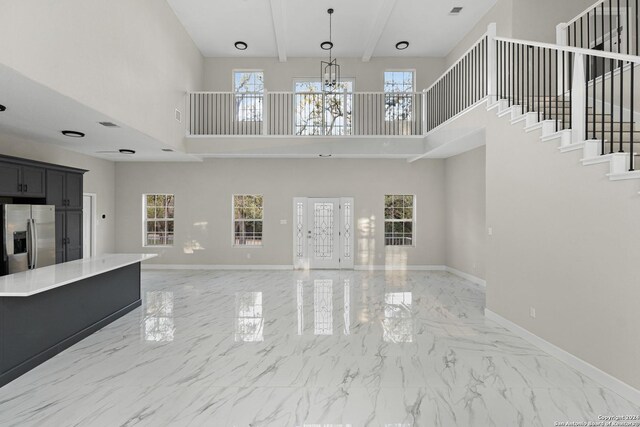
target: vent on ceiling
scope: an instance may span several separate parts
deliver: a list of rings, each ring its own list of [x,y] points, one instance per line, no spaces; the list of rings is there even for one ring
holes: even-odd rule
[[[119,127],[118,125],[112,122],[104,121],[105,122],[100,122],[98,123],[106,127]]]
[[[450,12],[449,14],[452,15],[459,15],[463,9],[463,7],[453,7]]]

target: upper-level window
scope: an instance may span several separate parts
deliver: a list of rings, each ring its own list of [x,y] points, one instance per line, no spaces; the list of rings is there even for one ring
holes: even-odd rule
[[[144,226],[143,241],[143,246],[172,246],[174,242],[174,214],[175,196],[172,194],[145,194],[143,197]]]
[[[315,79],[305,80],[301,79],[294,82],[295,100],[295,135],[347,135],[351,133],[352,117],[352,95],[354,84],[354,80],[343,79],[329,92],[323,92],[321,80]]]
[[[410,121],[412,118],[413,105],[417,100],[414,91],[414,72],[410,70],[401,70],[397,71],[384,71],[385,112],[385,121]]]
[[[238,121],[262,121],[262,115],[264,84],[264,76],[262,71],[243,71],[234,71],[234,90],[235,94],[236,117]]]
[[[414,72],[411,70],[402,70],[398,71],[384,71],[384,93],[414,92]]]
[[[392,246],[412,246],[414,233],[414,203],[415,197],[412,195],[385,195],[385,245]]]
[[[262,245],[263,220],[263,195],[233,195],[233,201],[234,245],[239,246],[258,246]]]

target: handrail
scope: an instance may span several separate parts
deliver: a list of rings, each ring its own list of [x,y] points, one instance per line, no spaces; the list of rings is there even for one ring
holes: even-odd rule
[[[599,0],[579,14],[574,18],[570,21],[566,23],[566,27],[576,22],[580,19],[586,15],[592,10],[596,8],[607,1],[609,0]]]
[[[445,76],[465,59],[467,55],[471,52],[489,35],[486,31],[476,42],[472,44],[470,48],[461,55],[458,60],[454,63],[445,71],[441,75],[433,84],[423,91],[427,92],[437,85]]]
[[[496,37],[495,40],[511,43],[542,48],[546,49],[550,49],[578,54],[581,54],[590,56],[594,56],[621,61],[640,63],[640,56],[631,55],[604,51],[587,49],[568,46],[563,46],[554,44],[537,42],[500,37]]]

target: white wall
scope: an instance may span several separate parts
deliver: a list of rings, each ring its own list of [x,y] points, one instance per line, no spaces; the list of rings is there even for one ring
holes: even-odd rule
[[[443,265],[445,260],[444,247],[444,160],[426,160],[409,164],[403,160],[291,159],[210,159],[198,164],[154,163],[118,163],[116,167],[117,249],[122,252],[156,252],[161,255],[153,261],[161,264],[262,265],[292,265],[293,198],[297,196],[322,197],[351,196],[355,198],[357,265]],[[142,193],[174,193],[176,197],[176,244],[172,249],[142,248]],[[234,194],[262,194],[264,198],[264,243],[262,248],[232,248],[232,216],[231,199]],[[416,246],[407,248],[384,248],[384,194],[416,194]],[[287,225],[279,224],[282,219],[287,219]],[[203,250],[192,250],[194,246],[201,246]]]
[[[320,68],[320,58],[289,58],[286,63],[279,62],[277,58],[210,58],[205,60],[204,90],[217,91],[233,91],[232,74],[234,69],[260,69],[264,70],[265,88],[271,91],[293,91],[293,78],[319,78]],[[445,68],[445,62],[443,58],[372,58],[370,62],[365,63],[359,58],[338,58],[342,78],[355,78],[355,90],[359,92],[383,92],[383,74],[385,70],[416,69],[416,92],[427,88],[441,75]]]
[[[28,77],[110,117],[167,144],[178,147],[183,144],[184,127],[174,119],[174,111],[178,106],[184,111],[184,92],[202,87],[203,58],[165,0],[92,0],[20,1],[0,0],[0,63],[12,68]]]
[[[0,135],[0,154],[40,161],[61,165],[89,170],[84,176],[84,185],[83,192],[88,193],[93,193],[97,194],[96,211],[98,216],[96,224],[96,246],[97,254],[115,252],[115,163],[68,151],[47,143],[41,143],[5,135]],[[102,214],[106,216],[105,220],[101,218]]]
[[[584,167],[580,163],[581,151],[559,154],[557,142],[540,143],[540,132],[524,133],[522,125],[510,126],[507,118],[498,118],[493,111],[486,114],[487,226],[493,228],[493,235],[487,238],[487,308],[546,340],[636,388],[640,388],[640,329],[638,325],[638,303],[640,297],[640,230],[638,223],[640,200],[637,180],[612,182],[605,176],[609,164]],[[536,309],[536,319],[529,316],[530,306]]]
[[[485,158],[486,150],[484,146],[449,158],[445,160],[446,236],[446,265],[481,279],[485,279],[486,245],[486,222],[485,218],[486,206],[486,162]]]

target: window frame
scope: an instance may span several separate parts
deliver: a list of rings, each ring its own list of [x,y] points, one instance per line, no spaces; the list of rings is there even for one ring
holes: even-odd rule
[[[309,82],[314,83],[320,83],[320,90],[311,93],[323,94],[322,89],[322,81],[317,77],[297,77],[292,79],[292,91],[294,98],[292,104],[291,112],[293,119],[293,127],[292,131],[294,135],[301,136],[327,136],[323,133],[319,134],[311,133],[298,133],[298,115],[297,113],[299,105],[296,101],[298,93],[299,94],[309,93],[306,91],[297,91],[296,88],[297,84]],[[351,83],[351,90],[346,93],[352,96],[356,91],[356,77],[350,77],[348,78],[342,78],[340,82],[347,82]],[[342,128],[345,132],[344,134],[336,134],[333,136],[340,136],[351,135],[351,133],[347,133],[346,134],[346,129],[353,130],[353,123],[352,121],[348,127],[345,122]],[[347,100],[345,97],[344,102],[351,102],[352,116],[351,120],[353,120],[353,98]],[[338,91],[334,92],[329,92],[335,95],[340,95],[344,93],[344,91]],[[321,130],[325,132],[326,128]],[[326,114],[326,110],[322,114]]]
[[[246,92],[249,93],[263,93],[264,95],[265,89],[265,79],[264,81],[265,74],[263,69],[253,69],[241,68],[239,69],[232,69],[231,82],[231,90],[234,94],[239,93],[244,93],[242,92],[238,92],[236,91],[235,82],[235,78],[237,73],[258,73],[258,72],[262,73],[263,78],[262,83],[263,81],[263,88],[262,92]]]
[[[417,93],[416,84],[416,69],[414,68],[408,68],[406,69],[387,69],[383,70],[382,77],[383,77],[382,86],[382,92],[386,94],[387,93]],[[386,92],[385,89],[385,73],[389,73],[391,72],[411,72],[412,74],[412,86],[413,90],[410,92]]]
[[[175,193],[161,193],[155,192],[151,193],[142,193],[142,248],[170,248],[175,246],[175,237],[176,233],[175,220],[175,212],[176,198]],[[173,242],[170,244],[167,243],[163,244],[148,244],[148,221],[158,221],[157,217],[151,219],[147,217],[147,196],[171,196],[173,199],[173,218],[168,218],[165,211],[165,218],[159,219],[167,222],[171,221],[173,224]],[[165,229],[165,239],[169,232]]]
[[[410,193],[405,193],[401,194],[384,194],[385,200],[387,196],[399,197],[410,196],[412,197],[412,204],[411,233],[411,244],[387,244],[387,237],[386,226],[387,222],[391,223],[402,222],[410,222],[406,219],[387,219],[386,214],[386,203],[383,199],[383,216],[384,222],[383,231],[384,247],[416,247],[416,226],[417,218],[416,214],[417,210],[417,198],[416,194]],[[407,238],[403,236],[402,239]]]
[[[252,194],[246,193],[235,193],[231,195],[231,243],[233,248],[262,248],[264,245],[264,225],[265,221],[264,208],[264,195],[261,193]],[[262,218],[259,220],[253,219],[245,220],[248,221],[260,221],[262,224],[262,229],[260,239],[260,244],[236,244],[236,240],[235,225],[236,221],[235,214],[235,200],[237,196],[250,196],[254,197],[258,196],[262,197],[262,205],[261,209],[262,213]]]
[[[245,98],[249,100],[253,99],[254,105],[250,105],[250,108],[246,108],[242,111],[253,111],[254,120],[241,119],[241,113],[234,108],[234,122],[239,123],[263,123],[264,119],[265,88],[265,74],[263,69],[232,69],[232,86],[231,84],[234,105],[238,99],[244,100]],[[258,92],[252,91],[239,92],[235,87],[236,81],[236,73],[262,73],[262,91]]]

